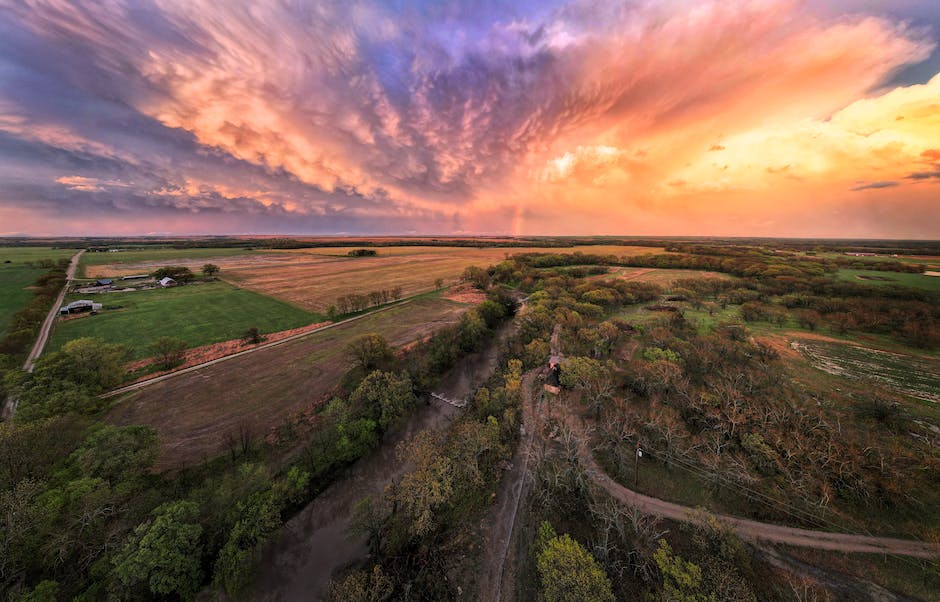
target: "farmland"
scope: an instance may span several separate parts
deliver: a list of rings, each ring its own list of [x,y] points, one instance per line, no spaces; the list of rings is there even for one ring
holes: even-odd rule
[[[377,257],[350,258],[345,254],[356,247],[330,247],[285,251],[257,251],[245,254],[220,257],[212,261],[222,268],[221,277],[240,286],[277,298],[312,312],[323,312],[341,296],[352,294],[365,294],[374,290],[401,287],[405,297],[432,290],[438,277],[450,284],[458,278],[466,267],[473,265],[485,267],[514,254],[535,251],[570,252],[581,251],[585,253],[614,254],[619,256],[661,252],[659,248],[624,246],[587,246],[564,249],[443,247],[377,247]],[[150,271],[166,263],[149,257],[146,262],[115,265],[100,265],[88,271],[88,276],[130,274]],[[203,262],[196,259],[180,257],[173,262],[197,270]]]
[[[860,380],[875,386],[880,385],[925,401],[940,402],[940,361],[900,354],[848,344],[800,340],[794,344],[817,368],[831,374],[854,380]]]
[[[274,347],[266,348],[160,382],[129,394],[118,402],[110,413],[107,420],[120,425],[142,424],[154,427],[158,432],[162,453],[159,463],[160,468],[174,468],[216,456],[222,452],[224,437],[246,423],[257,434],[264,434],[272,427],[279,425],[296,412],[315,406],[335,387],[350,366],[344,352],[350,339],[361,334],[375,332],[384,336],[392,345],[399,346],[420,338],[458,320],[469,306],[438,298],[426,298],[416,300]]]
[[[876,286],[886,286],[891,285],[917,288],[934,292],[940,292],[940,276],[934,276],[912,273],[887,272],[868,270],[841,269],[836,273],[839,280]]]
[[[317,321],[317,316],[276,299],[238,288],[224,282],[210,282],[164,289],[109,293],[95,296],[95,301],[105,304],[105,310],[98,315],[89,315],[61,321],[57,324],[48,348],[55,351],[70,340],[82,337],[97,337],[107,342],[126,345],[135,359],[147,356],[147,346],[161,336],[169,336],[183,340],[191,347],[240,338],[249,327],[256,327],[263,333],[291,329]],[[67,301],[84,297],[72,294]]]
[[[0,247],[0,339],[4,335],[7,326],[14,315],[28,304],[33,295],[28,287],[33,284],[37,277],[48,270],[45,268],[25,265],[29,262],[35,262],[46,259],[55,260],[70,257],[75,251],[67,249],[54,249],[47,247]]]
[[[82,258],[79,268],[79,276],[94,278],[106,276],[118,276],[148,271],[169,264],[197,267],[208,261],[251,254],[254,251],[244,248],[189,248],[185,249],[163,248],[129,248],[118,252],[98,252],[86,253]],[[137,269],[128,269],[127,265],[137,267]]]

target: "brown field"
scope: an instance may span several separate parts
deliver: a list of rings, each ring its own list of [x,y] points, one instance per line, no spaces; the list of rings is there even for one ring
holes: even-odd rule
[[[347,252],[358,247],[329,247],[282,251],[258,251],[248,255],[213,258],[211,262],[221,266],[221,277],[239,286],[286,301],[309,311],[323,312],[341,296],[352,294],[366,294],[374,290],[402,287],[403,295],[408,296],[433,290],[436,278],[443,278],[446,284],[454,283],[466,268],[473,265],[485,267],[498,262],[513,254],[531,252],[611,254],[626,256],[663,252],[661,248],[631,246],[600,245],[563,248],[511,248],[425,247],[409,246],[376,248],[377,257],[349,258]],[[165,262],[88,266],[88,276],[136,274],[155,269]],[[174,262],[198,271],[207,260],[202,259],[182,260]]]
[[[341,296],[351,294],[364,294],[376,289],[402,287],[404,297],[432,290],[436,279],[441,277],[447,285],[455,282],[466,268],[474,265],[485,267],[498,262],[513,254],[528,252],[556,252],[569,253],[577,251],[602,254],[633,255],[660,252],[658,248],[615,246],[585,246],[560,249],[530,248],[414,247],[391,247],[377,248],[379,256],[352,259],[344,256],[352,247],[306,249],[296,253],[296,263],[287,269],[268,269],[260,266],[232,269],[225,277],[235,283],[260,293],[273,296],[311,311],[324,311]]]
[[[256,437],[262,436],[294,415],[319,405],[351,366],[345,356],[345,348],[351,338],[364,333],[376,332],[381,334],[394,346],[406,345],[458,320],[471,306],[444,299],[418,299],[300,339],[238,357],[163,381],[130,393],[120,399],[109,413],[107,421],[121,425],[143,424],[156,428],[161,446],[161,455],[156,466],[160,470],[173,469],[203,461],[225,452],[225,437],[247,424]]]
[[[212,263],[218,265],[224,274],[230,270],[250,268],[255,266],[262,267],[282,268],[287,265],[297,262],[299,258],[294,253],[269,251],[208,258],[177,258],[170,260],[165,259],[130,263],[113,263],[97,265],[85,265],[85,274],[88,278],[115,277],[147,273],[167,265],[186,266],[197,274],[205,263]],[[306,260],[312,262],[330,260],[325,257],[307,257]]]

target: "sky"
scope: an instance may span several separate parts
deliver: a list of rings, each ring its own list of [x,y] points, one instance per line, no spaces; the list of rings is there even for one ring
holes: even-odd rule
[[[439,234],[863,237],[938,239],[940,231],[940,5],[936,0],[488,0],[456,2],[445,0],[240,1],[196,0],[0,0],[0,235]]]

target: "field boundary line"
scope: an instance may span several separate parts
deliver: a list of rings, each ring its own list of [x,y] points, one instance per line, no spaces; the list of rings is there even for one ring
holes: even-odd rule
[[[413,301],[417,297],[411,297],[359,315],[326,325],[316,329],[294,335],[272,342],[260,345],[254,347],[182,369],[112,390],[98,396],[103,399],[109,398],[140,389],[153,384],[209,366],[238,357],[270,348],[316,334],[326,330],[350,323],[387,310],[407,304]]]

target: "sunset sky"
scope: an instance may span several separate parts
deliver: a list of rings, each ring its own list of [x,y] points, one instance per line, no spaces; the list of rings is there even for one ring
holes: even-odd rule
[[[0,235],[215,234],[593,234],[940,238],[940,3],[936,0],[699,0],[340,1],[100,0],[0,0]]]

